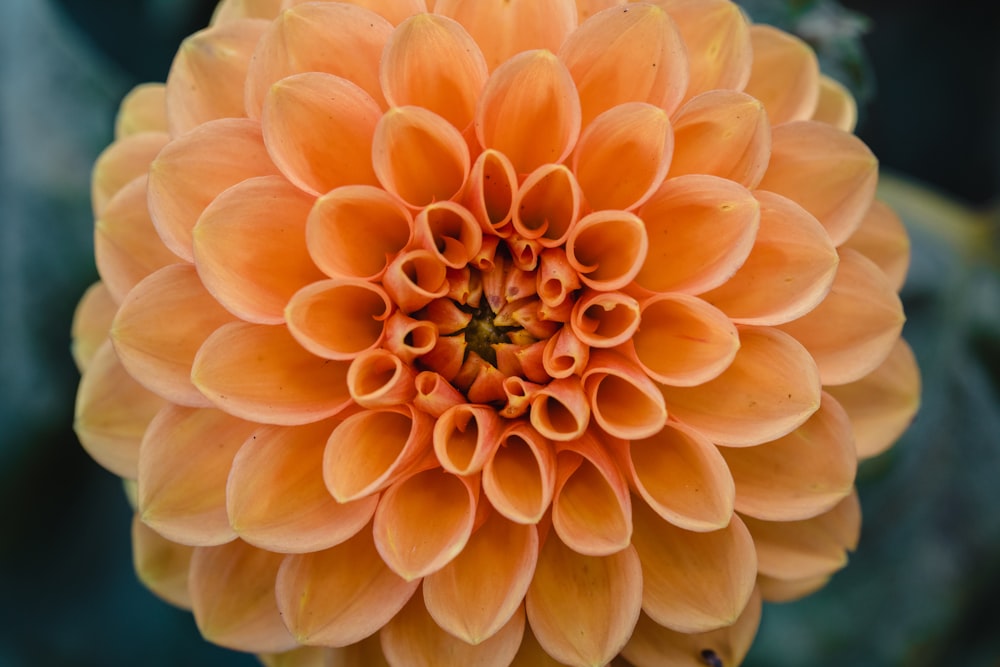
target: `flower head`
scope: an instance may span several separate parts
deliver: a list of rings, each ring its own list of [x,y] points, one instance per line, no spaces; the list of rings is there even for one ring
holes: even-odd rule
[[[192,609],[204,636],[222,645],[261,654],[266,664],[604,665],[620,654],[635,665],[738,664],[756,632],[761,599],[792,600],[823,585],[857,543],[860,514],[853,486],[857,461],[886,449],[916,411],[919,380],[912,354],[899,336],[904,318],[897,293],[906,271],[909,243],[897,217],[874,197],[877,161],[854,135],[854,101],[841,86],[819,74],[813,52],[795,37],[748,21],[729,0],[487,2],[223,0],[211,25],[182,44],[165,85],[140,86],[122,102],[116,140],[96,162],[93,181],[96,256],[101,278],[79,305],[73,349],[82,371],[76,427],[86,450],[133,487],[135,561],[142,581],[167,600]]]

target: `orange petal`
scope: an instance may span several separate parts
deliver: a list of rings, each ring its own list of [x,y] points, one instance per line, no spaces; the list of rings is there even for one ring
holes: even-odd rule
[[[343,667],[343,661],[349,659],[341,656],[337,649],[322,647],[303,646],[286,652],[265,654],[258,654],[257,657],[265,667],[326,667],[336,660],[341,660],[335,663],[339,667]]]
[[[289,650],[296,647],[297,643],[285,626],[275,600],[275,581],[283,556],[249,546],[238,540],[221,546],[196,548],[191,560],[190,585],[193,611],[198,628],[205,638],[219,645],[237,650],[269,653]]]
[[[675,418],[695,428],[715,443],[735,446],[754,445],[781,437],[801,425],[820,406],[820,379],[815,363],[805,348],[789,335],[773,328],[739,327],[741,346],[732,364],[717,378],[696,387],[662,387],[668,411]]]
[[[581,377],[585,392],[590,400],[591,410],[594,420],[603,431],[614,437],[629,439],[647,437],[659,431],[666,422],[667,413],[662,395],[653,381],[631,360],[611,350],[596,349],[591,352],[589,362]]]
[[[476,101],[488,75],[486,63],[479,46],[460,24],[446,17],[432,14],[419,14],[401,23],[391,35],[382,54],[380,69],[380,79],[382,90],[388,103],[393,106],[412,105],[423,108],[443,118],[460,131],[465,130],[473,121]]]
[[[753,67],[745,91],[762,102],[773,125],[778,125],[789,121],[810,119],[815,111],[819,97],[819,66],[817,58],[811,47],[799,38],[769,25],[756,24],[749,27],[753,53]]]
[[[309,647],[310,650],[323,652],[325,661],[318,664],[299,665],[294,663],[289,665],[278,663],[272,667],[390,667],[384,656],[381,648],[379,634],[374,634],[360,642],[343,647],[329,648]]]
[[[515,524],[496,512],[491,512],[483,524],[474,533],[460,554],[440,570],[424,578],[423,595],[429,614],[442,629],[468,644],[478,644],[500,632],[513,616],[521,612],[521,605],[533,575],[539,548],[538,532],[535,526]]]
[[[417,0],[350,0],[349,4],[359,6],[369,10],[388,20],[392,25],[397,25],[414,14],[428,11],[433,1]],[[316,0],[284,0],[282,5],[285,9]]]
[[[195,33],[184,40],[174,58],[166,82],[166,108],[171,136],[176,137],[207,121],[220,118],[244,117],[244,83],[251,56],[261,36],[268,27],[268,22],[257,19],[244,19],[220,23]]]
[[[274,19],[278,14],[282,4],[282,0],[222,0],[217,6],[211,20],[212,25],[247,18]]]
[[[799,319],[783,324],[780,328],[798,339],[815,359],[823,383],[828,385],[843,384],[860,379],[878,367],[886,358],[898,339],[905,319],[900,300],[884,275],[875,264],[854,250],[845,249],[840,251],[841,260],[829,294],[817,307]]]
[[[99,348],[107,339],[110,326],[118,307],[104,283],[99,281],[89,287],[78,304],[73,317],[71,339],[71,351],[78,370],[82,374],[89,366]]]
[[[414,240],[446,267],[461,269],[474,257],[478,254],[482,246],[482,230],[477,220],[464,207],[449,201],[442,201],[425,206],[414,220]]]
[[[687,531],[705,532],[723,529],[730,523],[734,507],[735,488],[732,477],[718,448],[696,430],[675,422],[668,422],[660,432],[648,438],[634,440],[612,450],[618,457],[619,465],[643,500],[663,519]]]
[[[784,521],[808,519],[830,509],[852,491],[857,465],[851,423],[846,412],[829,394],[824,393],[820,407],[802,426],[782,438],[749,448],[721,448],[736,485],[736,509],[743,514],[769,521]]]
[[[513,421],[501,437],[500,444],[493,457],[486,462],[482,476],[483,490],[493,507],[504,516],[517,523],[537,524],[547,510],[553,497],[556,479],[556,456],[551,443],[525,421]]]
[[[762,325],[780,324],[800,317],[811,310],[827,295],[836,274],[839,257],[826,231],[812,215],[790,199],[764,191],[756,191],[755,196],[760,203],[760,227],[750,253],[745,262],[727,282],[701,295],[703,299],[722,310],[735,322]]]
[[[601,292],[586,290],[574,304],[570,322],[573,331],[580,340],[588,345],[599,348],[608,348],[615,347],[632,338],[636,333],[640,323],[640,308],[638,302],[628,295],[617,292]]]
[[[475,119],[476,136],[484,148],[498,150],[507,156],[519,174],[527,174],[543,164],[562,162],[570,153],[579,135],[581,124],[580,107],[573,81],[565,67],[551,52],[538,50],[520,53],[506,62],[491,75],[479,99]],[[523,1],[515,4],[522,7],[530,4]]]
[[[472,532],[478,495],[478,479],[460,477],[433,467],[393,483],[383,494],[375,514],[373,532],[376,547],[382,558],[391,569],[408,581],[416,580],[442,568],[462,551]]]
[[[564,251],[560,248],[544,248],[539,257],[540,266],[536,273],[536,292],[544,304],[552,308],[558,308],[566,302],[571,293],[579,289],[581,285],[577,271],[570,263]]]
[[[129,375],[119,361],[110,340],[106,340],[98,348],[83,375],[78,389],[75,408],[74,429],[84,449],[102,466],[117,475],[129,479],[136,479],[140,442],[148,424],[165,403],[164,399],[144,388]]]
[[[504,424],[494,407],[485,405],[458,404],[452,407],[439,416],[435,424],[433,435],[434,449],[438,459],[444,469],[457,475],[470,475],[479,472],[485,464],[493,455],[500,442],[500,437]]]
[[[679,632],[692,633],[713,630],[733,624],[747,605],[753,591],[757,572],[753,541],[742,521],[734,515],[726,528],[709,532],[691,532],[672,525],[643,503],[635,503],[633,543],[642,565],[643,595],[642,610],[657,623]]]
[[[370,528],[365,528],[350,539],[327,550],[286,557],[278,574],[276,590],[277,603],[287,625],[300,643],[313,645],[344,646],[358,642],[374,633],[394,616],[414,594],[420,582],[406,582],[389,569],[376,552]]]
[[[579,378],[574,376],[554,380],[534,394],[531,402],[530,419],[531,425],[544,437],[559,441],[568,441],[577,439],[585,432],[590,419],[590,407],[588,397]]]
[[[585,126],[601,113],[615,106],[629,102],[643,102],[659,107],[669,114],[677,107],[684,95],[688,80],[687,60],[684,47],[675,24],[662,8],[649,4],[624,7],[614,7],[600,12],[584,23],[569,36],[559,52],[559,56],[571,73],[579,91],[582,109],[582,119]]]
[[[567,166],[559,164],[543,164],[526,177],[514,197],[512,204],[514,230],[524,239],[533,239],[547,249],[553,249],[564,244],[580,213],[582,202],[582,193],[573,173]]]
[[[395,355],[384,349],[374,349],[360,354],[353,360],[347,375],[348,388],[352,398],[357,404],[367,408],[377,408],[403,404],[411,401],[416,394],[415,381],[416,371]]]
[[[510,667],[565,667],[564,663],[556,660],[546,652],[538,642],[529,625],[525,627],[521,644],[513,661]]]
[[[210,546],[228,542],[236,538],[236,534],[230,526],[226,509],[226,485],[233,459],[237,451],[256,429],[256,424],[232,417],[218,410],[190,408],[170,405],[159,412],[148,428],[141,444],[138,474],[138,510],[144,522],[165,537],[173,541],[194,546]]]
[[[679,291],[696,294],[718,286],[727,280],[747,258],[759,226],[759,204],[747,189],[734,182],[710,175],[686,175],[668,180],[638,212],[645,225],[649,240],[649,250],[635,280],[640,286],[655,292]]]
[[[643,586],[639,557],[632,545],[609,556],[588,556],[577,553],[562,543],[555,534],[550,534],[541,551],[534,577],[526,595],[526,610],[533,633],[546,652],[560,662],[578,667],[595,667],[607,664],[623,647],[631,634],[639,615]]]
[[[188,585],[188,576],[190,563],[194,548],[170,541],[143,523],[137,514],[133,518],[131,532],[133,560],[136,573],[141,582],[161,598],[179,607],[190,609],[191,601]]]
[[[447,294],[449,287],[446,267],[434,253],[424,248],[418,248],[401,253],[390,263],[385,272],[382,285],[394,304],[404,313],[411,313],[418,310],[432,301]],[[461,254],[460,242],[453,239],[452,249]]]
[[[820,575],[813,577],[806,577],[792,580],[780,579],[763,575],[758,575],[758,587],[763,598],[769,602],[780,603],[794,601],[815,592],[821,588],[831,579],[831,575]]]
[[[903,286],[910,262],[910,241],[906,229],[897,213],[881,200],[874,200],[860,225],[841,247],[854,249],[863,254],[875,263],[886,275],[892,288],[898,292]]]
[[[222,119],[207,123],[172,141],[157,157],[150,167],[148,193],[150,214],[157,231],[167,247],[181,258],[193,262],[192,230],[203,211],[219,194],[231,186],[250,178],[278,173],[264,146],[259,123],[245,119]]]
[[[122,101],[115,119],[115,140],[143,132],[165,132],[167,128],[165,97],[165,86],[161,83],[143,83],[132,88]]]
[[[851,92],[841,83],[827,75],[821,74],[819,81],[819,96],[817,106],[810,119],[829,124],[846,132],[853,132],[857,121],[857,105]]]
[[[295,293],[285,311],[289,331],[304,348],[320,357],[338,360],[349,360],[377,346],[384,337],[385,321],[393,307],[388,295],[376,284],[356,279],[327,279],[310,284]]]
[[[638,275],[644,266],[649,248],[649,237],[643,220],[631,213],[620,211],[599,211],[585,216],[573,227],[566,246],[566,252],[569,264],[579,272],[580,279],[585,285],[601,291],[611,291],[624,287]]]
[[[98,156],[91,173],[91,199],[94,216],[99,219],[113,196],[126,185],[149,170],[152,161],[168,142],[169,138],[165,131],[148,131],[129,135],[112,143]]]
[[[260,548],[283,553],[300,553],[318,551],[346,541],[368,524],[375,511],[377,496],[347,503],[338,503],[329,493],[323,480],[322,465],[326,441],[333,427],[329,420],[303,426],[259,428],[234,457],[226,491],[226,504],[230,525],[242,539]]]
[[[513,199],[518,189],[517,174],[509,159],[499,151],[489,149],[482,152],[473,163],[463,198],[463,203],[477,219],[485,231],[506,236],[505,228],[513,213]]]
[[[285,327],[234,322],[221,327],[205,341],[194,361],[191,376],[194,385],[218,407],[234,415],[262,423],[290,425],[314,422],[337,414],[351,403],[346,384],[347,363],[329,361],[310,354],[297,343]]]
[[[204,288],[193,265],[187,264],[173,264],[157,271],[138,284],[126,297],[116,315],[110,333],[120,360],[130,375],[152,391],[174,403],[196,407],[207,407],[212,404],[191,382],[191,368],[197,352],[208,336],[221,326],[234,319]]]
[[[904,339],[898,339],[888,357],[878,368],[855,382],[826,388],[844,408],[849,416],[856,441],[856,450],[859,458],[869,458],[884,452],[897,440],[911,423],[920,405],[921,387],[920,373],[912,351]]]
[[[692,99],[679,110],[673,119],[674,139],[674,151],[669,170],[669,177],[701,173],[729,179],[749,188],[754,188],[764,175],[769,160],[771,128],[764,107],[759,101],[744,93],[727,90],[711,90]]]
[[[768,169],[758,187],[789,197],[815,216],[826,229],[835,245],[843,243],[860,224],[873,199],[878,178],[878,161],[864,143],[855,136],[826,124],[814,121],[802,121],[774,127],[772,133],[772,154]]]

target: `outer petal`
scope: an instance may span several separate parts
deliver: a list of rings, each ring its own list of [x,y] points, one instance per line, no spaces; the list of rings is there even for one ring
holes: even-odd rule
[[[289,331],[303,347],[320,357],[339,360],[349,360],[376,347],[384,337],[385,321],[391,313],[393,305],[387,294],[376,284],[354,279],[330,279],[312,283],[302,288],[291,298],[285,311]]]
[[[132,548],[134,567],[139,580],[157,595],[172,604],[190,610],[191,604],[188,582],[190,563],[194,548],[173,542],[165,538],[142,522],[137,513],[132,520]]]
[[[349,4],[359,6],[369,10],[381,16],[394,25],[398,25],[406,19],[414,14],[428,11],[428,5],[433,4],[433,0],[429,2],[422,0],[350,0]],[[292,7],[316,0],[284,0],[282,4],[283,9]]]
[[[811,119],[830,124],[846,132],[853,132],[857,121],[857,104],[849,90],[841,82],[821,73],[819,83],[819,97],[817,105]]]
[[[91,173],[91,200],[95,218],[100,218],[112,197],[127,184],[147,172],[151,163],[170,138],[165,131],[148,131],[133,134],[116,141],[109,146],[98,156]]]
[[[283,0],[222,0],[216,8],[211,21],[212,25],[247,18],[273,19],[277,16]]]
[[[74,313],[71,336],[72,340],[71,351],[78,370],[82,373],[87,369],[102,344],[106,341],[111,324],[118,307],[104,283],[99,281],[90,286],[81,299]]]
[[[842,247],[856,250],[872,260],[886,275],[891,286],[898,292],[903,286],[910,262],[910,241],[905,227],[897,214],[886,204],[879,200],[874,200],[859,227],[847,240]]]
[[[564,663],[556,660],[544,650],[531,630],[530,624],[525,629],[521,645],[510,667],[564,667]]]
[[[258,658],[265,667],[328,667],[332,662],[337,654],[336,650],[324,647],[316,647],[304,646],[286,652],[266,654],[258,654]]]
[[[790,121],[810,119],[815,111],[819,97],[819,65],[815,54],[811,47],[799,38],[769,25],[757,24],[749,27],[753,52],[753,64],[750,79],[746,86],[745,91],[763,102],[772,124],[777,125]]]
[[[136,86],[124,97],[120,105],[115,121],[115,139],[119,139],[142,132],[163,132],[167,130],[167,125],[165,99],[165,85],[161,83],[144,83]]]

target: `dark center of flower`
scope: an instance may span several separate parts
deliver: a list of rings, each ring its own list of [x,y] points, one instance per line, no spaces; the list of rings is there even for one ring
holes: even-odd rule
[[[705,649],[700,652],[702,662],[710,667],[724,667],[724,664],[722,660],[714,650],[709,649]]]
[[[496,345],[511,342],[510,333],[522,329],[518,325],[501,326],[496,323],[494,313],[487,300],[481,299],[477,307],[464,304],[458,304],[459,308],[471,314],[472,318],[467,326],[459,333],[465,337],[466,346],[465,359],[467,359],[470,352],[474,352],[493,366],[497,367],[497,358]]]

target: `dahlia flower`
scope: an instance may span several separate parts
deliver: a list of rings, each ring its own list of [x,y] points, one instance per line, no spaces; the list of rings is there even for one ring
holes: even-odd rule
[[[210,26],[183,42],[164,85],[142,84],[123,100],[113,141],[92,172],[96,260],[101,279],[83,297],[74,324],[74,355],[82,371],[75,422],[82,445],[102,466],[125,479],[134,507],[134,559],[139,578],[159,596],[190,610],[207,640],[259,656],[266,665],[602,665],[621,659],[635,665],[738,665],[755,635],[763,600],[793,600],[822,586],[857,544],[860,516],[854,482],[858,460],[883,452],[902,433],[916,410],[920,383],[913,355],[900,335],[904,318],[898,295],[908,264],[908,238],[894,212],[875,199],[877,160],[852,132],[856,108],[847,90],[819,72],[815,55],[801,40],[765,25],[752,25],[729,0],[363,1],[223,0]]]

